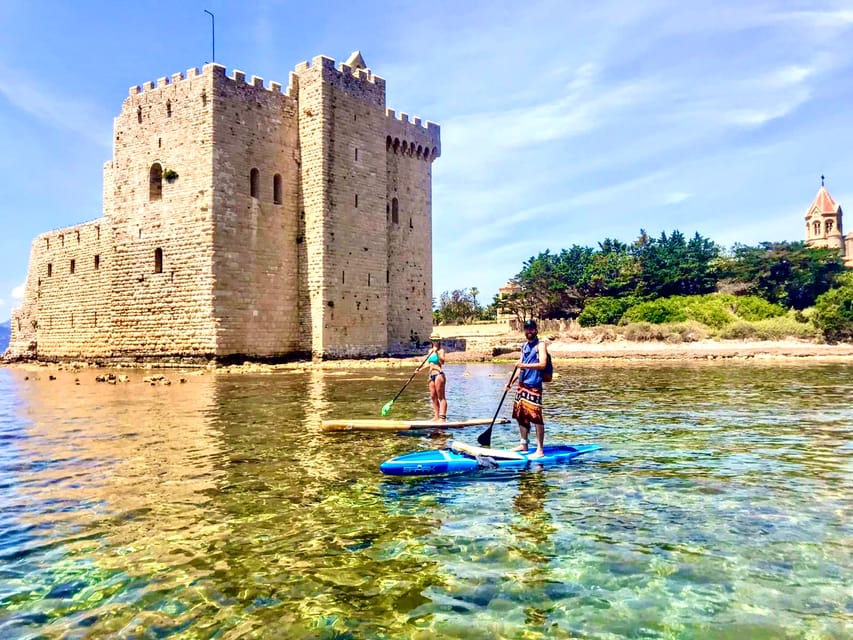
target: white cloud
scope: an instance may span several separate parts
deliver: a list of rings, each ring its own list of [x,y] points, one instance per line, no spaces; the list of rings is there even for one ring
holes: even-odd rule
[[[24,297],[25,287],[25,283],[14,288],[11,293],[11,297],[16,300],[20,300]]]
[[[19,109],[52,126],[75,133],[103,147],[109,148],[111,141],[110,129],[112,118],[95,104],[85,102],[68,95],[60,95],[34,83],[25,73],[14,71],[0,63],[0,96]]]
[[[672,192],[665,195],[663,201],[664,205],[673,205],[681,203],[687,200],[692,197],[692,194],[684,192]]]

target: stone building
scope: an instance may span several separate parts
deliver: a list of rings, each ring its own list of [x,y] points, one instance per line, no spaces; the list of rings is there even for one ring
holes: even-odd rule
[[[44,233],[33,241],[23,304],[13,312],[10,355],[44,359],[95,358],[244,357],[273,358],[307,354],[324,358],[375,355],[402,350],[427,337],[432,328],[431,164],[440,154],[439,126],[386,108],[385,81],[371,72],[357,51],[343,65],[321,55],[294,68],[287,88],[235,70],[230,77],[221,65],[211,64],[131,89],[114,124],[114,158],[104,166],[103,216],[91,222]]]
[[[806,232],[806,240],[809,246],[836,248],[840,250],[845,267],[853,267],[853,232],[843,235],[842,219],[843,213],[841,206],[837,204],[825,188],[823,175],[821,178],[821,186],[814,200],[808,209],[805,216]]]

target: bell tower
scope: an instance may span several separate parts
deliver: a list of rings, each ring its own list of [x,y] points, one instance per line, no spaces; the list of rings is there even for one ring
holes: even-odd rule
[[[806,241],[810,246],[819,247],[837,248],[844,252],[844,248],[842,224],[842,208],[834,200],[825,187],[824,182],[825,178],[821,175],[821,186],[816,196],[805,215],[806,229]]]

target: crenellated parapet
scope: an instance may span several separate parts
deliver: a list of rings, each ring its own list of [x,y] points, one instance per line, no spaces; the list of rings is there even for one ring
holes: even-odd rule
[[[296,65],[294,72],[297,76],[302,76],[306,77],[313,74],[319,74],[322,81],[330,85],[354,94],[370,96],[379,104],[384,106],[385,92],[385,80],[381,77],[373,74],[371,70],[358,64],[337,63],[334,59],[320,55],[313,58],[310,62],[304,61]]]
[[[238,87],[251,87],[272,94],[282,94],[295,99],[298,91],[298,76],[294,73],[290,74],[288,86],[283,90],[283,84],[274,80],[265,85],[264,78],[253,75],[249,76],[243,71],[235,69],[228,76],[226,67],[216,63],[211,63],[204,66],[201,71],[194,67],[189,69],[184,73],[180,72],[138,85],[129,87],[129,97],[123,102],[123,110],[138,104],[141,98],[145,98],[147,102],[169,99],[179,90],[185,88],[191,90],[194,81],[205,78],[211,78],[215,81],[224,81]]]
[[[393,109],[386,109],[386,150],[390,153],[428,161],[432,161],[441,154],[440,136],[440,125],[430,121],[422,122],[421,118],[416,116],[410,119],[407,113],[396,114]]]

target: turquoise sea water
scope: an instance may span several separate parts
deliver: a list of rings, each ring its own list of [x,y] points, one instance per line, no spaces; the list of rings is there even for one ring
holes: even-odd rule
[[[600,443],[604,449],[567,466],[449,478],[399,480],[382,477],[377,464],[394,455],[442,444],[437,434],[319,433],[320,418],[375,417],[408,377],[406,370],[364,370],[237,375],[169,373],[173,386],[149,386],[136,371],[126,385],[95,384],[92,370],[77,373],[0,369],[0,638],[853,638],[853,500],[853,365],[732,363],[560,365],[546,396],[549,441]],[[492,416],[510,368],[496,364],[447,367],[451,417]],[[429,417],[424,378],[398,399],[390,418]],[[512,426],[497,426],[492,444],[513,445],[518,437]],[[453,434],[473,442],[480,428]]]

